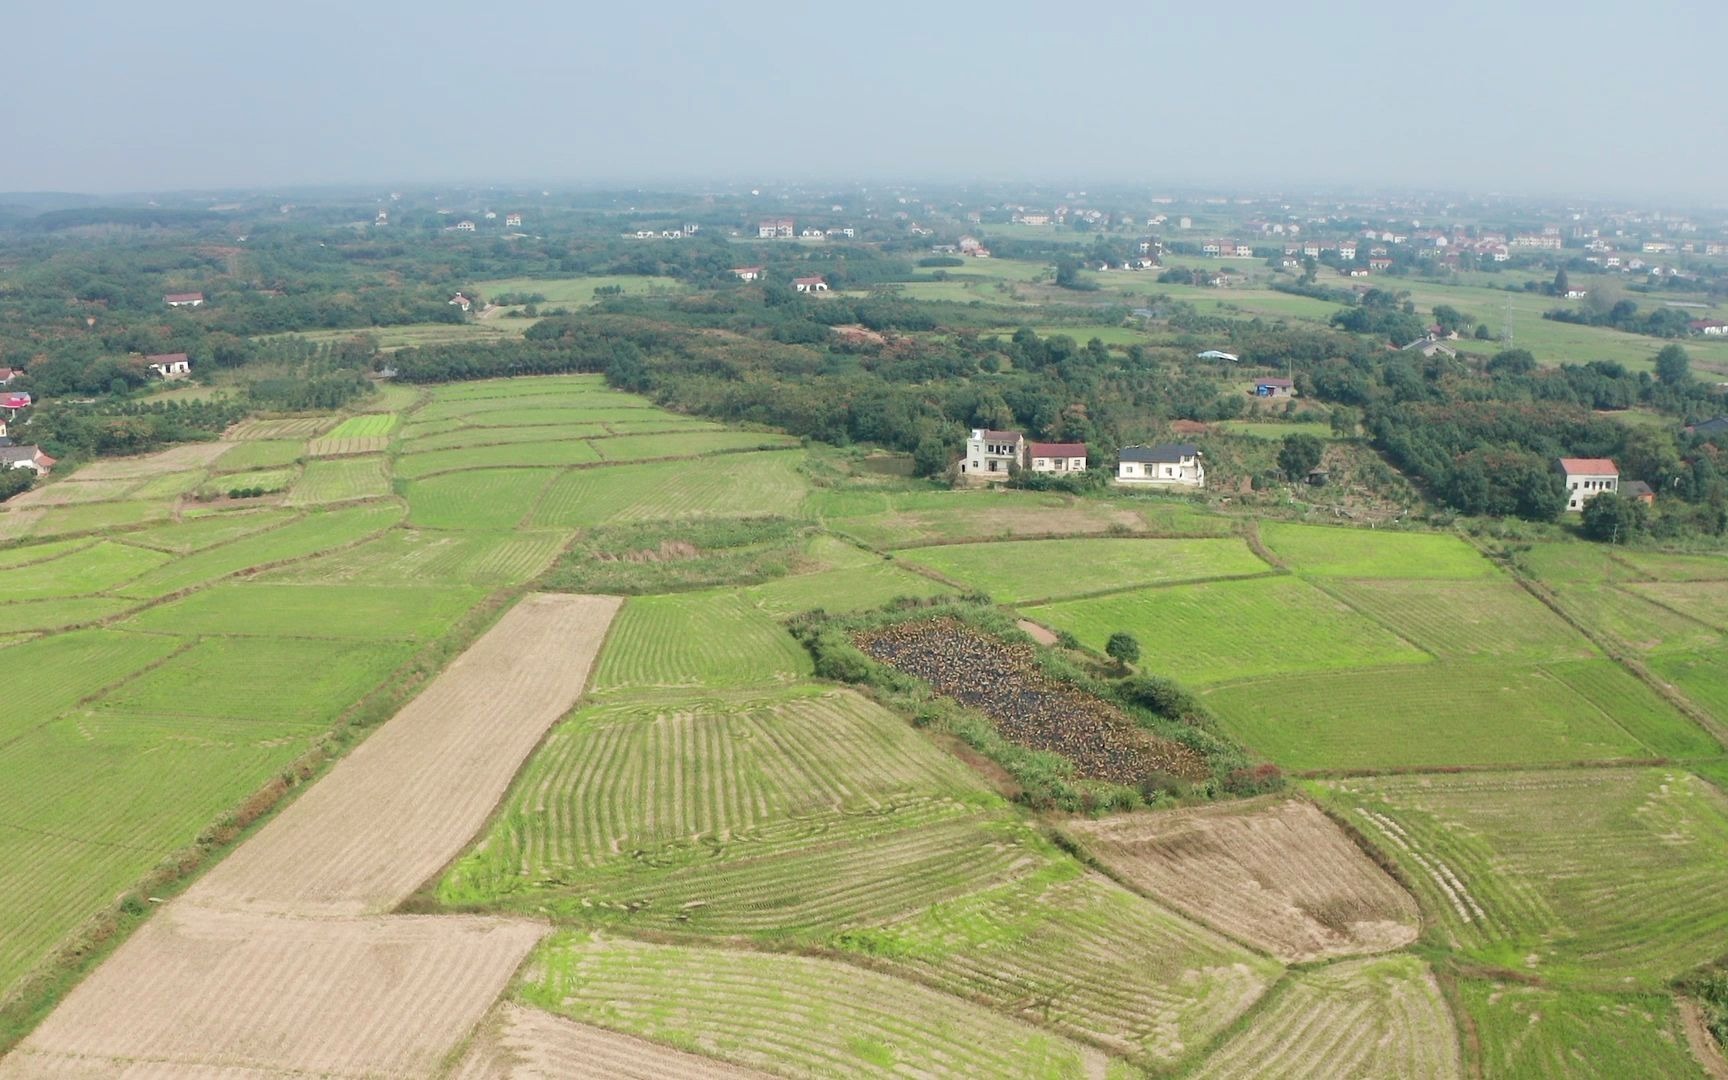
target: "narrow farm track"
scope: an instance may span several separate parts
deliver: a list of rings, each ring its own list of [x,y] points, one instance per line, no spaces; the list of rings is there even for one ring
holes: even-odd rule
[[[579,697],[619,601],[610,597],[535,595],[522,601],[382,728],[205,878],[148,923],[76,989],[14,1053],[0,1062],[0,1078],[81,1075],[277,1075],[424,1076],[435,1071],[481,1018],[546,929],[543,923],[498,918],[383,916],[456,855],[484,823],[540,737]]]

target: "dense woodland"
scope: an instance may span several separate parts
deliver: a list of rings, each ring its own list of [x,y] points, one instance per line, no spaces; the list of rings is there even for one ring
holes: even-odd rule
[[[1127,240],[1100,233],[1081,247],[1007,238],[992,241],[998,255],[1047,260],[1052,267],[1037,331],[1021,326],[1025,308],[907,299],[899,283],[938,280],[959,260],[928,256],[929,243],[890,236],[814,246],[738,246],[721,235],[738,211],[704,207],[677,214],[711,227],[677,242],[638,242],[621,234],[641,217],[598,202],[563,210],[537,235],[452,235],[437,209],[398,209],[391,229],[365,228],[366,209],[335,206],[230,217],[189,210],[62,210],[23,218],[0,230],[0,363],[22,370],[13,387],[38,395],[29,434],[53,453],[73,458],[129,452],[212,434],[248,411],[336,408],[368,393],[381,370],[410,383],[556,371],[594,371],[672,407],[719,419],[768,425],[834,444],[874,444],[912,454],[920,474],[942,474],[971,426],[1024,428],[1033,438],[1087,442],[1106,467],[1113,447],[1163,437],[1171,420],[1230,420],[1251,408],[1240,382],[1252,370],[1292,371],[1309,417],[1318,406],[1338,434],[1363,439],[1440,507],[1462,514],[1553,520],[1565,501],[1551,460],[1562,455],[1611,457],[1664,495],[1657,512],[1626,511],[1631,533],[1728,533],[1728,481],[1721,447],[1677,433],[1680,425],[1726,411],[1719,390],[1692,375],[1682,347],[1665,349],[1651,374],[1596,360],[1540,368],[1531,354],[1472,339],[1483,328],[1452,308],[1418,309],[1395,284],[1358,291],[1315,284],[1313,269],[1279,288],[1338,305],[1329,325],[1202,313],[1186,301],[1158,297],[1136,311],[1088,296],[1076,271],[1086,257],[1124,257]],[[677,296],[599,295],[592,306],[543,318],[518,339],[411,347],[384,354],[368,332],[382,327],[460,322],[473,317],[447,302],[458,289],[483,305],[477,280],[601,274],[664,276],[687,287]],[[197,377],[232,389],[210,402],[151,403],[146,354],[188,352]],[[1662,335],[1673,327],[1672,309],[1652,311],[1663,325],[1637,326],[1638,304],[1626,299],[1573,317]],[[1063,324],[1132,323],[1148,330],[1147,343],[1123,347],[1061,330]],[[1454,356],[1399,349],[1434,323],[1461,335]],[[1634,407],[1671,418],[1668,426],[1631,427],[1601,414]],[[792,291],[791,277],[821,273],[834,291],[820,297]],[[1223,347],[1242,357],[1241,369],[1196,362],[1196,350]],[[201,290],[209,302],[197,309],[166,309],[165,292]],[[744,261],[765,266],[765,281],[744,285],[729,270]],[[313,345],[296,333],[353,329],[354,336]],[[1253,469],[1256,485],[1282,479],[1269,456]]]

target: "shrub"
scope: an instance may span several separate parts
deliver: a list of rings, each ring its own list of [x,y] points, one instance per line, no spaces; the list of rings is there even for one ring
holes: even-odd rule
[[[1140,645],[1134,636],[1124,631],[1118,631],[1111,635],[1106,646],[1106,654],[1122,665],[1138,661],[1141,655]]]

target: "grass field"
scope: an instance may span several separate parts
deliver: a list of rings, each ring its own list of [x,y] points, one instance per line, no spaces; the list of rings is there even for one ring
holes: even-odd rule
[[[1422,662],[1429,658],[1365,617],[1311,585],[1291,576],[1150,588],[1087,599],[1026,607],[1026,614],[1054,628],[1068,631],[1101,653],[1110,635],[1123,630],[1136,636],[1142,648],[1142,668],[1197,685],[1275,674]]]
[[[495,588],[523,584],[547,568],[568,539],[568,534],[555,532],[496,534],[465,531],[442,532],[397,527],[367,542],[262,573],[256,580],[321,584],[343,582],[396,587],[435,584],[442,588],[469,586]]]
[[[986,1008],[888,976],[821,959],[704,948],[666,946],[569,934],[551,939],[537,955],[518,994],[523,1002],[588,1023],[779,1074],[834,1076],[897,1076],[912,1071],[937,1075],[1075,1080],[1106,1068],[1101,1054],[1021,1021],[1000,1016]]]
[[[1530,666],[1487,661],[1278,676],[1221,685],[1203,695],[1227,731],[1249,747],[1288,768],[1301,770],[1394,768],[1478,764],[1555,763],[1626,758],[1720,756],[1720,747],[1706,734],[1628,674],[1607,660],[1585,660]]]
[[[1561,983],[1601,989],[1660,989],[1666,981],[1719,954],[1728,914],[1728,795],[1679,769],[1638,769],[1375,778],[1332,782],[1318,789],[1405,871],[1436,928],[1432,933],[1473,958]]]
[[[257,439],[238,443],[215,460],[212,467],[219,472],[241,472],[255,469],[280,467],[293,464],[306,454],[305,441],[285,439]]]
[[[1564,1076],[1592,1080],[1617,1080],[1624,1077],[1703,1079],[1705,1074],[1687,1048],[1687,1041],[1671,997],[1658,993],[1606,995],[1575,990],[1557,990],[1507,981],[1467,980],[1460,984],[1460,997],[1480,1045],[1483,1068],[1489,1076],[1520,1080]]]
[[[902,552],[901,561],[928,568],[975,591],[986,592],[999,602],[1013,604],[1158,583],[1269,573],[1272,568],[1255,556],[1241,539],[1131,539],[1103,538],[1082,540],[1036,540],[1001,543],[945,545]]]
[[[287,502],[289,506],[302,506],[381,497],[390,494],[391,488],[387,464],[380,455],[361,456],[308,462],[302,474],[289,491]]]
[[[685,287],[674,278],[643,275],[588,275],[571,277],[522,277],[483,280],[472,283],[481,296],[488,298],[508,294],[542,295],[539,307],[585,306],[596,302],[596,288],[619,288],[626,295],[670,294],[684,291]]]
[[[436,473],[503,466],[538,467],[559,466],[597,462],[600,458],[591,443],[575,440],[555,440],[535,443],[511,443],[403,454],[395,463],[396,475],[410,480]]]
[[[542,492],[557,474],[552,469],[523,469],[474,470],[448,473],[406,483],[404,493],[410,507],[409,520],[412,524],[429,528],[504,531],[514,528],[533,510]]]
[[[1475,658],[1550,660],[1581,658],[1598,655],[1587,639],[1514,582],[1503,579],[1444,580],[1383,578],[1364,580],[1326,579],[1324,589],[1434,656],[1446,659]]]
[[[154,607],[128,623],[129,628],[184,635],[277,636],[367,641],[376,640],[428,641],[442,635],[458,617],[481,599],[481,591],[475,588],[378,586],[351,583],[287,585],[244,582],[214,586],[179,601]]]
[[[807,488],[797,469],[801,455],[785,452],[727,455],[705,463],[668,462],[573,470],[553,481],[529,520],[534,526],[587,527],[609,522],[720,515],[761,514],[797,515]]]
[[[187,588],[257,567],[289,561],[356,542],[383,531],[401,519],[401,507],[387,504],[342,510],[315,512],[276,528],[213,547],[163,565],[120,589],[121,595],[142,598],[163,597]]]
[[[1318,422],[1234,421],[1222,421],[1215,426],[1228,434],[1242,435],[1269,440],[1281,440],[1291,435],[1306,435],[1325,440],[1335,438],[1330,425]]]
[[[1429,578],[1462,580],[1493,576],[1494,566],[1461,539],[1443,534],[1405,533],[1354,528],[1295,525],[1271,522],[1261,525],[1261,537],[1271,551],[1299,573],[1320,576],[1356,578]]]
[[[733,589],[631,599],[615,621],[609,642],[594,673],[593,690],[598,695],[624,690],[720,688],[785,683],[810,672],[810,658],[772,617],[752,606]]]

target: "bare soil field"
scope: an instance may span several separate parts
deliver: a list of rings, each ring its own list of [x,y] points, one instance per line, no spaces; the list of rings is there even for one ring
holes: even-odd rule
[[[434,1074],[442,1061],[480,1021],[546,927],[532,922],[462,916],[305,919],[214,911],[176,904],[153,919],[75,990],[20,1047],[0,1063],[0,1077],[97,1076],[271,1076],[306,1073],[348,1076],[425,1076]]]
[[[1326,815],[1304,801],[1287,799],[1268,803],[1224,804],[1152,815],[1140,814],[1069,822],[1064,829],[1122,880],[1184,913],[1288,963],[1393,949],[1414,942],[1420,928],[1416,900],[1351,842]]]
[[[146,478],[176,472],[200,468],[209,464],[232,447],[223,443],[213,442],[187,444],[143,456],[111,459],[97,462],[79,470],[75,476],[82,481]]]
[[[441,673],[430,686],[287,809],[188,892],[186,901],[204,906],[301,914],[358,915],[386,911],[398,904],[454,857],[485,823],[523,761],[545,733],[576,702],[620,600],[610,597],[538,594],[528,596]]]
[[[875,659],[928,682],[936,692],[979,710],[991,719],[1006,738],[1032,749],[1058,753],[1074,762],[1078,777],[1134,785],[1158,772],[1200,778],[1210,771],[1204,759],[1190,747],[1151,735],[1113,705],[1042,674],[1028,646],[1004,644],[971,629],[955,619],[944,617],[909,621],[858,635],[857,646]]]
[[[753,1080],[771,1075],[688,1053],[624,1034],[600,1029],[520,1005],[505,1003],[483,1023],[466,1056],[451,1075],[451,1080],[666,1080]]]

